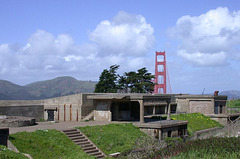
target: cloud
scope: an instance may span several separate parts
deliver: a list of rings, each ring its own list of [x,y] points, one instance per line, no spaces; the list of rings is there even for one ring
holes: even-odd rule
[[[142,56],[146,54],[149,49],[153,46],[154,40],[154,30],[151,25],[147,23],[144,17],[140,15],[135,15],[129,14],[125,12],[119,12],[113,19],[112,21],[106,20],[100,22],[94,31],[92,31],[89,35],[90,40],[98,45],[100,49],[100,56],[106,56],[116,54],[131,56]]]
[[[228,58],[235,57],[239,57],[240,48],[238,46],[240,42],[240,10],[231,12],[226,8],[219,7],[218,9],[208,11],[208,12],[199,16],[194,17],[189,15],[183,16],[176,21],[176,26],[168,30],[168,33],[170,37],[178,39],[180,43],[178,54],[187,60],[200,66],[211,66],[223,64]],[[221,60],[217,63],[216,60]]]
[[[148,64],[150,60],[146,55],[153,45],[154,41],[154,31],[150,24],[147,23],[145,18],[141,15],[129,14],[125,12],[120,12],[111,20],[105,20],[100,22],[93,31],[89,33],[89,42],[82,44],[75,44],[74,40],[71,35],[65,34],[54,35],[51,33],[44,30],[37,30],[36,32],[29,36],[25,45],[13,44],[0,44],[0,77],[21,84],[26,84],[35,81],[48,79],[56,77],[69,75],[82,80],[98,80],[99,75],[103,69],[107,68],[111,65],[115,64],[119,64],[121,69],[125,71],[132,70],[137,70],[140,66],[144,67]]]
[[[178,54],[187,60],[191,61],[194,64],[192,65],[209,66],[214,66],[221,65],[225,62],[226,58],[226,54],[224,52],[212,53],[204,53],[196,52],[191,54],[186,52],[186,50],[179,50]]]

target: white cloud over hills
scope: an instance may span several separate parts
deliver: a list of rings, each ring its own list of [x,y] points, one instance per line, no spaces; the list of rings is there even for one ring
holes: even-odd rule
[[[141,15],[135,15],[124,12],[120,12],[111,20],[104,20],[99,23],[94,30],[89,33],[89,42],[84,44],[75,44],[71,35],[65,34],[54,35],[51,33],[44,30],[38,30],[30,36],[25,45],[23,46],[15,44],[0,44],[0,73],[1,79],[6,79],[15,82],[17,76],[20,84],[26,84],[30,82],[46,79],[58,76],[69,75],[84,80],[97,80],[100,73],[104,68],[108,68],[110,65],[119,64],[124,69],[138,69],[145,66],[148,64],[146,55],[153,45],[155,40],[153,35],[154,31],[151,25],[146,22],[145,18]]]
[[[168,34],[173,38],[179,39],[180,43],[178,54],[179,55],[188,61],[189,61],[195,65],[202,66],[212,66],[225,65],[228,58],[232,58],[236,60],[240,60],[239,56],[240,52],[239,43],[240,45],[240,10],[231,12],[226,8],[219,7],[218,9],[208,11],[208,12],[199,16],[188,16],[190,15],[183,16],[176,21],[176,26],[168,30]]]

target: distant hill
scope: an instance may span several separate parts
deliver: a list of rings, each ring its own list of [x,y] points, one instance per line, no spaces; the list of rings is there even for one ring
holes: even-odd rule
[[[231,90],[229,91],[224,91],[219,93],[219,95],[227,95],[228,97],[228,99],[239,99],[240,97],[240,91],[235,90]]]
[[[27,100],[40,99],[44,99],[74,94],[81,93],[92,93],[94,90],[96,82],[90,81],[79,81],[72,77],[59,77],[54,79],[50,80],[36,82],[29,84],[25,86],[20,86],[15,84],[8,81],[0,80],[0,100]]]
[[[33,97],[28,91],[26,87],[17,85],[8,81],[2,80],[0,80],[0,100],[12,100],[29,99],[33,98]]]

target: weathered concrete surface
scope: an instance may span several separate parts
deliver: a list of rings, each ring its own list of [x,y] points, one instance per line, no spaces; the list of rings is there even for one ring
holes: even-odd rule
[[[197,100],[193,101],[191,100],[189,104],[189,109],[190,107],[189,113],[194,113],[198,112],[204,114],[213,114],[214,112],[214,106],[212,100],[203,100],[199,101]]]
[[[46,120],[48,119],[48,115],[47,111],[50,110],[54,110],[54,120],[57,121],[76,121],[79,119],[81,119],[81,110],[82,98],[82,94],[77,94],[73,95],[65,96],[53,98],[44,100],[44,119]]]
[[[164,121],[159,121],[143,123],[135,123],[134,125],[138,126],[142,131],[154,138],[161,140],[167,137],[182,137],[187,135],[187,126],[188,122],[186,121],[167,120],[166,120],[162,120]]]
[[[31,117],[36,119],[38,121],[44,118],[44,110],[43,101],[39,100],[0,100],[0,115],[15,116]]]
[[[13,116],[8,116],[4,119],[0,119],[0,127],[17,127],[30,126],[35,124],[36,123],[36,119],[27,117]]]
[[[177,106],[177,112],[181,112],[192,113],[197,112],[205,114],[214,114],[214,107],[217,107],[218,110],[220,106],[222,107],[221,109],[224,110],[225,110],[226,106],[227,96],[221,96],[203,95],[175,95]],[[222,111],[222,113],[225,113],[225,111]]]
[[[111,104],[111,102],[109,101],[102,101],[98,102],[98,103],[95,110],[94,111],[94,120],[99,121],[108,121],[108,122],[112,121],[112,115],[110,110]]]

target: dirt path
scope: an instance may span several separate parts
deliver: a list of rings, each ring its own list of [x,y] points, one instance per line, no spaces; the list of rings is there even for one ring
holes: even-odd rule
[[[61,130],[75,127],[92,126],[99,125],[103,125],[110,124],[110,122],[101,122],[93,121],[90,121],[86,122],[61,122],[57,123],[53,122],[38,122],[37,125],[24,127],[19,127],[9,128],[10,134],[11,134],[23,131],[32,132],[38,129],[54,129]]]

